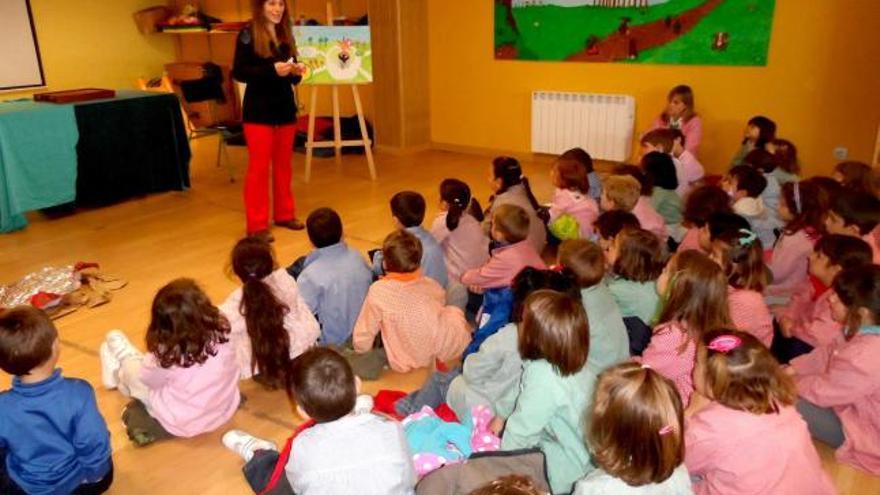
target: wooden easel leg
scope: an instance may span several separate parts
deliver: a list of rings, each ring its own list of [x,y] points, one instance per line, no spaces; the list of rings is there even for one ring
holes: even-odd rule
[[[312,85],[311,87],[309,107],[309,117],[306,148],[305,173],[304,182],[308,183],[310,181],[312,160],[315,140],[314,141],[317,97],[317,85]]]
[[[333,117],[334,133],[334,148],[335,152],[334,155],[337,168],[341,168],[341,154],[342,150],[341,137],[341,122],[339,94],[339,89],[338,85],[332,85],[332,92]]]
[[[362,139],[363,142],[371,179],[375,181],[377,177],[372,151],[372,144],[369,137],[359,92],[357,84],[351,86],[357,113]]]

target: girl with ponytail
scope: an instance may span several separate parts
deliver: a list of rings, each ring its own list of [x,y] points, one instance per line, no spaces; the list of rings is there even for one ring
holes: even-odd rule
[[[443,253],[450,281],[459,282],[462,274],[468,270],[482,266],[489,260],[489,240],[479,223],[483,221],[483,213],[479,202],[473,197],[467,184],[457,179],[447,178],[440,183],[440,210],[431,227],[431,233],[441,246]]]
[[[235,347],[242,379],[254,377],[268,388],[274,389],[286,387],[290,361],[315,344],[320,334],[318,323],[301,296],[295,281],[283,268],[277,269],[273,253],[268,243],[258,238],[248,237],[239,241],[232,251],[232,269],[243,285],[229,296],[220,308],[229,321],[231,328],[230,338]]]
[[[493,194],[490,198],[490,204],[485,216],[484,229],[488,234],[489,229],[488,220],[492,218],[492,214],[497,206],[504,204],[512,204],[523,208],[529,216],[530,222],[530,228],[528,239],[538,253],[542,252],[546,244],[546,220],[539,217],[538,212],[541,208],[530,188],[528,179],[524,176],[522,168],[518,160],[512,157],[502,156],[494,159],[489,171],[490,186]]]

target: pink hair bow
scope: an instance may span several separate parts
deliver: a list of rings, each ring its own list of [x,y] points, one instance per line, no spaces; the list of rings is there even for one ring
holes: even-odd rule
[[[733,335],[722,335],[715,338],[709,343],[707,347],[712,350],[718,352],[725,353],[725,354],[737,348],[742,344],[742,340],[738,337]]]

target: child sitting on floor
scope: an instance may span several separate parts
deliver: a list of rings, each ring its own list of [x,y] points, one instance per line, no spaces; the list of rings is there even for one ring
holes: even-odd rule
[[[788,305],[777,310],[776,315],[780,334],[774,337],[773,353],[781,363],[787,363],[795,357],[808,352],[814,348],[827,346],[843,339],[842,325],[833,318],[830,301],[833,294],[829,289],[836,275],[843,270],[871,265],[871,249],[862,239],[833,234],[824,237],[818,241],[809,261],[809,272],[819,284],[806,281],[795,293]]]
[[[301,267],[297,262],[287,268],[288,273],[296,279],[302,298],[317,318],[321,327],[320,343],[330,345],[342,345],[350,340],[354,325],[372,280],[372,274],[363,256],[344,242],[342,221],[337,212],[329,208],[319,208],[310,213],[306,221],[306,229],[310,240],[315,249],[304,258]]]
[[[84,380],[63,377],[57,365],[60,351],[60,345],[56,328],[44,312],[30,306],[21,306],[0,311],[0,369],[13,376],[12,388],[0,393],[0,493],[7,495],[42,494],[99,494],[107,491],[113,481],[110,436],[105,421],[98,410],[93,388]]]
[[[484,222],[484,229],[491,237],[491,227],[489,223],[493,217],[496,208],[507,204],[517,206],[523,209],[529,219],[529,230],[527,239],[537,253],[541,254],[546,244],[546,229],[545,224],[546,218],[542,219],[538,216],[538,212],[541,208],[532,192],[528,180],[525,176],[519,161],[514,158],[502,156],[494,159],[489,170],[490,187],[493,193],[490,199]]]
[[[730,166],[731,168],[737,166],[742,165],[747,154],[756,149],[765,150],[770,142],[776,138],[776,123],[767,117],[761,116],[755,116],[749,120],[744,132],[744,137],[740,148],[732,160]]]
[[[549,210],[549,217],[548,228],[551,234],[559,240],[582,238],[587,239],[592,236],[594,223],[599,214],[598,203],[589,195],[590,185],[584,167],[576,161],[559,159],[551,170],[551,180],[556,189]]]
[[[774,157],[777,167],[773,170],[772,174],[781,186],[787,183],[800,181],[800,167],[797,155],[797,149],[793,143],[785,139],[774,139],[767,144],[766,148]]]
[[[598,245],[583,239],[565,241],[559,248],[558,264],[573,275],[580,289],[581,299],[589,321],[590,337],[590,349],[588,359],[588,365],[598,372],[629,358],[630,351],[629,339],[621,312],[611,292],[603,282],[606,270],[604,253]]]
[[[833,318],[844,326],[844,340],[797,358],[790,363],[800,399],[797,408],[806,422],[813,437],[837,450],[836,457],[841,462],[854,465],[876,476],[880,474],[880,415],[876,414],[880,406],[880,325],[880,267],[875,265],[842,271],[835,279],[830,300]]]
[[[606,255],[606,264],[609,268],[606,283],[624,318],[629,317],[638,317],[645,325],[651,325],[655,318],[660,300],[656,287],[656,281],[663,270],[663,258],[659,240],[650,232],[640,229],[623,230],[617,235]]]
[[[776,239],[775,226],[768,209],[761,198],[762,193],[766,187],[767,181],[759,171],[747,165],[741,165],[731,169],[724,177],[722,181],[722,186],[732,199],[732,208],[734,212],[742,216],[748,220],[752,230],[756,232],[763,246],[768,249],[774,245]]]
[[[236,357],[236,350],[229,337],[230,329],[229,322],[192,279],[177,279],[160,288],[153,302],[151,320],[146,334],[147,354],[142,354],[120,330],[114,330],[108,333],[100,349],[103,383],[109,389],[118,388],[120,393],[133,399],[122,413],[129,438],[140,446],[169,437],[191,437],[214,430],[230,419],[238,408],[241,398],[239,390],[240,367]]]
[[[642,228],[651,232],[664,244],[667,240],[668,234],[664,220],[653,208],[647,196],[642,196],[643,186],[638,179],[630,175],[612,175],[605,180],[601,205],[603,211],[620,210],[632,213],[639,221]]]
[[[431,234],[421,226],[425,216],[426,204],[423,196],[417,192],[409,191],[403,191],[394,195],[390,201],[391,214],[398,229],[406,230],[418,238],[422,246],[422,253],[420,263],[421,268],[425,276],[434,280],[445,289],[448,283],[448,274],[443,251],[439,244]],[[378,250],[373,256],[373,273],[377,276],[383,275],[382,256],[382,251]]]
[[[738,215],[731,213],[722,213],[711,216],[701,236],[701,243],[711,256],[724,270],[729,284],[728,297],[730,316],[735,327],[753,335],[769,348],[773,338],[773,318],[764,300],[763,291],[769,280],[770,274],[763,261],[763,248],[755,233],[751,231],[748,221]]]
[[[490,258],[483,266],[469,270],[462,275],[461,282],[474,292],[480,293],[487,289],[510,286],[511,281],[522,268],[528,266],[543,269],[547,267],[528,239],[531,220],[525,210],[513,204],[503,204],[496,207],[492,214],[490,233],[493,240],[500,246],[492,250]]]
[[[315,344],[320,334],[319,326],[308,306],[300,296],[296,281],[283,269],[276,268],[274,256],[269,243],[254,237],[247,237],[237,243],[232,252],[232,269],[243,285],[234,291],[219,308],[229,322],[230,328],[230,339],[235,349],[241,373],[241,379],[254,378],[260,383],[271,389],[283,388],[288,378],[289,361]]]
[[[595,234],[596,241],[604,253],[608,252],[618,234],[624,230],[637,229],[641,228],[638,219],[631,213],[620,210],[613,210],[604,212],[599,216],[594,224]]]
[[[860,191],[841,191],[832,201],[824,222],[825,227],[828,233],[845,235],[860,238],[870,245],[873,253],[873,263],[880,264],[880,199],[868,193]]]
[[[513,412],[507,419],[496,417],[492,425],[494,432],[503,430],[502,449],[506,451],[540,446],[546,457],[548,476],[553,493],[569,493],[575,481],[594,469],[583,441],[585,430],[589,428],[589,420],[584,420],[583,414],[593,399],[596,373],[587,363],[589,348],[589,330],[586,314],[580,301],[568,295],[549,290],[540,290],[531,294],[524,303],[523,320],[519,328],[519,351],[524,362],[523,367],[521,390]]]
[[[651,340],[641,357],[641,362],[673,381],[686,406],[694,389],[693,374],[697,345],[704,334],[714,328],[731,326],[727,298],[727,280],[719,265],[703,254],[690,250],[675,255],[670,259],[657,282],[657,290],[664,298],[664,305],[658,317]]]
[[[444,179],[440,185],[440,210],[431,227],[431,233],[440,245],[443,251],[449,277],[451,282],[460,283],[461,276],[468,270],[482,266],[489,259],[489,239],[483,231],[481,224],[484,218],[479,202],[472,196],[469,186],[458,179]]]
[[[678,181],[672,159],[669,155],[657,152],[652,152],[643,156],[640,164],[649,183],[653,186],[650,198],[651,205],[663,218],[670,236],[677,242],[681,240],[683,236],[681,229],[683,204],[681,198],[676,192]]]
[[[591,413],[591,425],[586,439],[598,468],[576,484],[572,495],[692,495],[691,483],[684,461],[684,423],[682,403],[673,383],[648,367],[628,362],[616,365],[600,374],[596,388],[596,398]]]
[[[828,209],[829,199],[827,193],[812,180],[798,182],[790,182],[782,186],[779,207],[780,219],[786,224],[771,252],[768,266],[772,274],[772,282],[767,288],[766,292],[768,303],[774,305],[786,305],[792,296],[808,278],[808,261],[814,245],[824,230],[823,221]]]
[[[460,308],[446,305],[446,293],[435,281],[422,275],[419,262],[422,258],[422,249],[418,238],[404,230],[398,230],[388,235],[383,243],[383,269],[386,275],[370,287],[353,332],[353,346],[356,353],[386,354],[388,363],[394,371],[403,372],[433,364],[435,359],[445,361],[459,358],[470,340],[470,328]],[[374,339],[380,332],[384,349],[374,349]]]
[[[671,133],[673,141],[671,156],[677,163],[681,181],[676,191],[682,199],[685,199],[692,189],[697,186],[706,174],[703,165],[699,162],[694,154],[688,149],[685,135],[679,129],[672,129]]]
[[[866,192],[874,195],[874,183],[876,174],[871,166],[865,163],[856,161],[846,161],[836,164],[832,178],[849,190]]]
[[[571,160],[580,164],[587,175],[589,184],[589,191],[590,195],[597,204],[600,201],[602,189],[602,183],[599,175],[595,172],[592,158],[586,151],[581,148],[574,148],[566,151],[558,158],[561,160]]]
[[[695,494],[717,495],[802,494],[831,495],[837,493],[822,465],[803,421],[794,407],[796,392],[792,381],[773,358],[765,346],[750,334],[721,328],[707,333],[701,338],[694,378],[698,390],[686,412],[685,439],[685,463],[692,477]]]
[[[293,362],[289,393],[295,401],[298,415],[306,420],[288,441],[283,452],[279,453],[272,442],[254,437],[239,430],[231,430],[224,435],[222,443],[246,460],[244,474],[255,493],[264,493],[270,488],[273,494],[300,495],[413,495],[416,477],[404,435],[398,423],[370,413],[370,396],[358,397],[360,384],[346,360],[332,349],[318,347],[305,352]]]
[[[733,213],[730,204],[730,199],[726,192],[718,186],[705,185],[695,189],[688,195],[684,205],[683,216],[683,228],[686,229],[680,244],[677,248],[677,252],[682,252],[688,250],[696,250],[707,254],[700,244],[700,235],[701,231],[708,221],[709,217],[716,213]]]

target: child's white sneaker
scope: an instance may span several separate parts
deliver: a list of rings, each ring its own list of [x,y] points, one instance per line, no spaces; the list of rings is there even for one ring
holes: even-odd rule
[[[124,333],[118,330],[112,330],[106,335],[105,340],[100,346],[99,353],[101,364],[102,382],[105,388],[110,389],[114,389],[118,387],[119,381],[118,373],[123,359],[134,356],[139,356],[141,353],[133,346]]]
[[[109,353],[120,363],[130,357],[138,357],[143,354],[136,348],[122,331],[118,330],[112,330],[106,334],[105,340]]]
[[[223,435],[222,440],[223,445],[243,458],[247,463],[251,460],[255,452],[259,450],[272,450],[277,451],[277,447],[273,442],[253,436],[241,430],[230,430]]]

